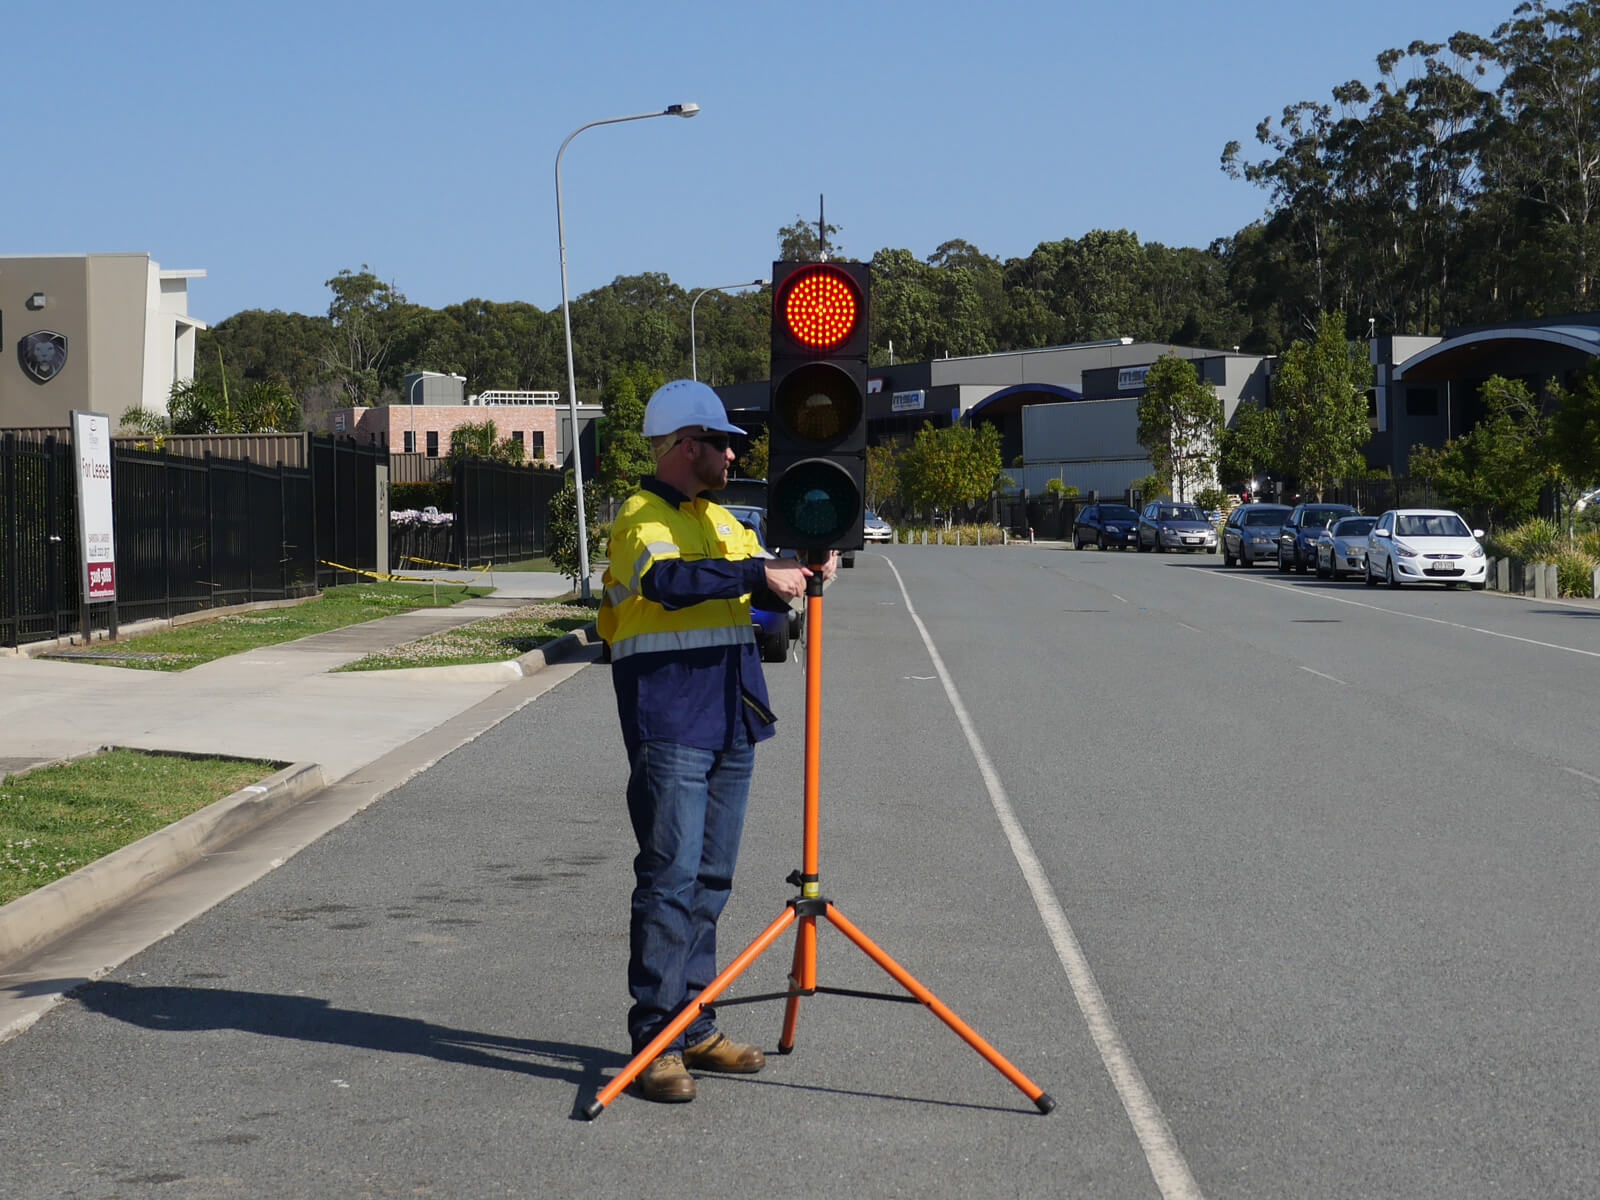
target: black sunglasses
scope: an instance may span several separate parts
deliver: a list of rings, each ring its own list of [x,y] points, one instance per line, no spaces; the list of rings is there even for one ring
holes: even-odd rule
[[[678,440],[693,440],[709,446],[720,452],[726,452],[730,445],[729,434],[718,432],[692,435],[688,435]]]

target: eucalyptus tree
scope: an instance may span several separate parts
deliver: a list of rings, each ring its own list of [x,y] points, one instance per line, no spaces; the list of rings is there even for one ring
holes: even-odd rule
[[[418,311],[392,283],[384,283],[364,263],[358,273],[345,268],[324,283],[334,294],[327,313],[332,328],[324,349],[323,362],[338,380],[351,407],[374,406],[379,400],[394,345]]]
[[[1600,265],[1600,58],[1600,0],[1577,0],[1563,8],[1550,7],[1541,0],[1525,0],[1493,34],[1494,56],[1505,74],[1500,91],[1507,119],[1494,145],[1499,181],[1541,214],[1553,252],[1546,261],[1559,271],[1566,304],[1592,308]]]
[[[797,213],[794,223],[780,228],[777,235],[779,246],[778,259],[782,261],[817,261],[825,257],[838,261],[846,257],[844,249],[835,236],[842,231],[840,227],[822,220],[814,222]]]

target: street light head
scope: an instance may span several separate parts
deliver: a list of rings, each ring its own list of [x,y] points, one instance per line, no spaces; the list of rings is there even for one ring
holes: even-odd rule
[[[667,114],[688,118],[695,116],[700,110],[700,106],[693,102],[669,105],[665,110]]]

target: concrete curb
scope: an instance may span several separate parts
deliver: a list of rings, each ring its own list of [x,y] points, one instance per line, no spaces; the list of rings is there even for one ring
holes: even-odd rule
[[[552,663],[561,661],[574,651],[594,644],[599,640],[592,623],[568,633],[514,659],[490,663],[389,669],[379,672],[385,679],[424,681],[439,683],[460,682],[482,683],[507,682],[534,674]]]
[[[0,965],[42,947],[122,903],[134,895],[284,811],[325,787],[320,765],[302,762],[288,767],[41,888],[0,907]]]

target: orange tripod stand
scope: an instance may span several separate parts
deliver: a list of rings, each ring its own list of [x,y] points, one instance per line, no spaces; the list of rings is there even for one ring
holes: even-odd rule
[[[782,913],[696,996],[609,1082],[583,1110],[586,1119],[594,1120],[670,1043],[791,925],[799,922],[788,991],[749,999],[786,999],[786,1010],[778,1049],[785,1055],[793,1050],[800,998],[823,993],[924,1004],[1033,1102],[1042,1114],[1051,1112],[1057,1102],[1014,1066],[838,911],[831,901],[821,897],[818,870],[818,794],[820,723],[820,676],[822,633],[822,560],[813,555],[807,593],[803,867],[786,880],[800,888],[800,895],[790,900]],[[829,922],[906,989],[908,997],[818,986],[816,963],[816,924],[819,916]]]

